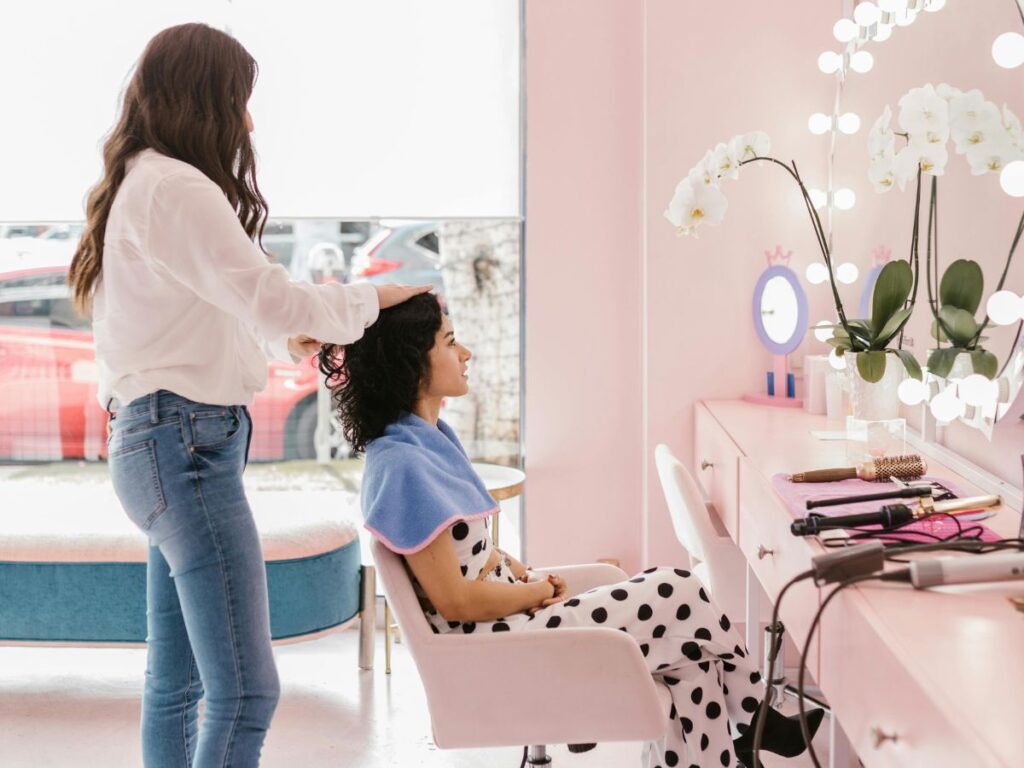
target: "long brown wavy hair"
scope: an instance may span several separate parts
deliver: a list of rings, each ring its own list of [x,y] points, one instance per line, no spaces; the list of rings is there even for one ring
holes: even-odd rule
[[[105,233],[112,204],[125,176],[127,161],[146,147],[196,167],[224,191],[247,234],[261,245],[268,207],[256,183],[254,154],[245,120],[246,107],[258,74],[256,61],[234,37],[204,24],[190,23],[164,29],[148,42],[124,93],[120,117],[106,139],[103,148],[104,174],[87,196],[85,228],[70,266],[69,279],[77,309],[84,314],[90,311],[94,289],[101,276]]]

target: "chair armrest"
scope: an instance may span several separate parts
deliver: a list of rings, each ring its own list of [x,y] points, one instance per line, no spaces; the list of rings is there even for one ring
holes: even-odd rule
[[[419,664],[431,714],[435,742],[441,748],[463,748],[487,746],[653,740],[662,736],[669,724],[667,712],[635,639],[614,628],[566,628],[557,630],[439,636],[430,639],[430,664]]]
[[[613,565],[602,563],[595,563],[538,568],[532,569],[536,572],[542,574],[555,573],[564,579],[567,585],[569,595],[577,595],[599,586],[625,581],[628,577],[625,571]]]

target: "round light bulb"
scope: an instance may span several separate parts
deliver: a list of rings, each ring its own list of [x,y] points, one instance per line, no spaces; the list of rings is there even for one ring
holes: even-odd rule
[[[930,403],[930,409],[933,416],[940,422],[951,422],[963,415],[966,404],[960,400],[948,390],[932,399]]]
[[[919,405],[927,400],[928,394],[927,386],[923,382],[913,378],[908,377],[901,382],[896,390],[900,401],[909,406]]]
[[[915,20],[917,15],[916,11],[907,8],[905,3],[904,7],[893,12],[893,16],[896,26],[905,27],[911,25]]]
[[[808,120],[808,127],[811,133],[818,135],[824,134],[832,128],[832,118],[824,113],[816,112],[811,115]]]
[[[850,135],[857,133],[860,127],[861,123],[859,116],[856,113],[848,112],[841,115],[838,119],[838,124],[839,130],[845,134]]]
[[[850,68],[855,72],[863,74],[871,70],[874,62],[873,57],[868,51],[861,50],[852,54],[850,58]]]
[[[846,188],[840,188],[834,194],[834,200],[836,207],[842,210],[850,210],[856,203],[856,195],[852,189]]]
[[[826,342],[833,337],[834,333],[833,329],[834,323],[830,321],[824,320],[816,323],[814,333],[815,338],[819,341]]]
[[[844,18],[836,22],[833,28],[833,34],[836,40],[842,43],[849,42],[856,38],[858,31],[858,25],[854,21]]]
[[[827,194],[823,191],[812,187],[808,192],[810,198],[813,206],[817,209],[819,209],[827,203],[828,199]]]
[[[942,9],[946,5],[946,0],[932,0],[926,5],[925,10],[931,12],[936,12]]]
[[[842,56],[834,51],[825,51],[818,57],[818,66],[821,71],[826,74],[832,74],[839,70],[842,65]]]
[[[1008,32],[998,36],[992,45],[992,56],[996,63],[1001,67],[1008,69],[1013,69],[1024,63],[1024,35],[1014,32]]]
[[[872,39],[876,42],[884,42],[891,38],[893,29],[892,25],[879,23],[876,27],[875,32]]]
[[[829,362],[832,368],[836,370],[845,370],[847,366],[847,362],[845,356],[839,356],[834,348],[830,353],[828,357]]]
[[[960,399],[968,405],[980,407],[995,402],[999,393],[999,386],[996,380],[990,380],[981,374],[971,374],[963,379],[959,384],[958,390]]]
[[[809,283],[816,285],[823,283],[828,279],[828,270],[825,264],[821,262],[814,262],[808,265],[805,275]]]
[[[1004,192],[1013,197],[1024,197],[1024,160],[1015,160],[1005,165],[1000,173],[1000,184]]]
[[[986,306],[987,316],[998,325],[1010,325],[1024,318],[1024,296],[1020,296],[1009,290],[1001,290],[991,295]]]
[[[855,282],[859,275],[859,271],[856,265],[850,262],[840,264],[836,271],[836,277],[839,282],[849,285]]]
[[[881,17],[881,10],[872,2],[867,0],[858,4],[854,10],[854,20],[860,25],[864,27],[869,27],[878,22]]]

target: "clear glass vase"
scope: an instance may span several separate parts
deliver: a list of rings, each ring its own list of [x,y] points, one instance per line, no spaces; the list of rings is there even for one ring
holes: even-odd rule
[[[885,374],[880,381],[873,383],[865,381],[858,372],[854,354],[848,354],[847,359],[850,411],[846,424],[848,460],[852,463],[867,461],[882,456],[905,454],[906,422],[899,416],[900,402],[898,396],[898,388],[906,373],[902,362],[895,356],[887,355]]]

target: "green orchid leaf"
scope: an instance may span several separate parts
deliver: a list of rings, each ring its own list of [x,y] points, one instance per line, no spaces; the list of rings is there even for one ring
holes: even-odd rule
[[[896,349],[898,350],[889,350],[901,360],[909,376],[920,381],[923,379],[922,369],[913,354],[906,350]]]
[[[971,260],[959,259],[948,266],[941,280],[939,292],[940,303],[944,306],[953,306],[966,311],[972,316],[976,313],[981,301],[984,284],[983,272],[977,262]]]
[[[888,262],[881,270],[876,281],[873,294],[871,322],[872,335],[876,339],[891,317],[902,308],[910,294],[913,282],[913,273],[908,262],[901,260]]]
[[[953,344],[962,347],[972,340],[978,329],[978,325],[972,314],[965,310],[951,305],[941,307],[938,314]]]
[[[931,351],[929,356],[928,363],[929,372],[940,378],[946,378],[951,370],[957,357],[962,351],[954,347]]]
[[[913,311],[913,307],[906,307],[896,312],[889,320],[881,330],[874,340],[874,349],[884,349],[896,334],[903,328]]]
[[[852,347],[849,338],[842,338],[832,337],[825,342],[836,349],[851,349]]]
[[[949,338],[942,329],[937,320],[933,319],[931,327],[931,336],[938,341],[943,342],[948,342]]]
[[[871,383],[875,383],[881,380],[885,373],[886,365],[886,354],[880,351],[857,352],[856,359],[858,372],[865,381]]]
[[[992,353],[982,349],[976,349],[970,353],[974,372],[984,376],[990,380],[996,378],[999,366],[997,357]]]

